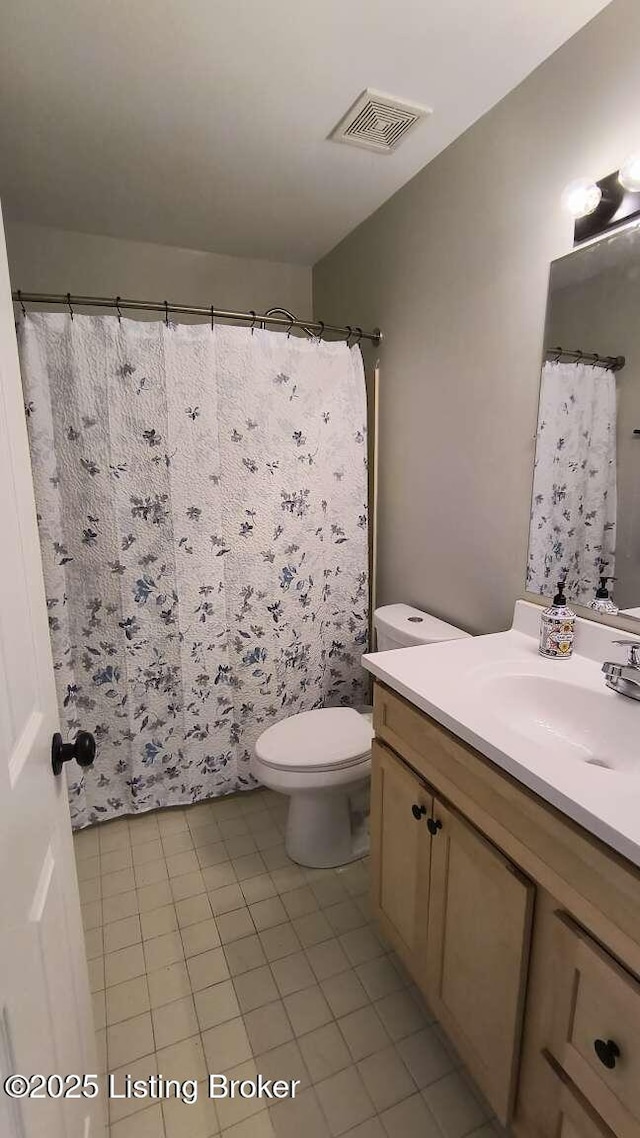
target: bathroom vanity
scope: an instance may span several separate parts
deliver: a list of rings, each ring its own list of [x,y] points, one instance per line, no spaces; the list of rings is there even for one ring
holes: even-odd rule
[[[539,607],[518,602],[511,632],[449,644],[371,655],[364,661],[375,676],[371,819],[374,910],[385,936],[392,943],[495,1112],[518,1138],[637,1138],[640,1133],[640,807],[640,751],[637,770],[614,766],[618,740],[600,735],[605,718],[623,722],[618,746],[623,757],[631,724],[640,740],[640,704],[606,691],[600,662],[622,652],[611,644],[616,631],[580,620],[575,661],[549,662],[537,657],[535,635]],[[533,694],[530,714],[517,685]]]

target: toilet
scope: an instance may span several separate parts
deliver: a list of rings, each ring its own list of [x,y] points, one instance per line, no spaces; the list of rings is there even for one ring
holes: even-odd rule
[[[301,865],[316,868],[337,867],[365,856],[369,847],[368,820],[368,799],[373,731],[371,708],[330,707],[303,712],[284,719],[265,730],[257,739],[252,764],[253,776],[265,786],[290,797],[285,842],[289,857]],[[469,633],[405,604],[393,604],[376,609],[374,616],[378,652],[468,637]]]

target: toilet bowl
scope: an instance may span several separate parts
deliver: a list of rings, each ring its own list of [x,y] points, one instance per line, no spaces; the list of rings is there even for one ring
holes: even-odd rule
[[[290,716],[271,726],[258,737],[252,762],[252,773],[261,784],[290,797],[285,844],[289,857],[301,865],[316,868],[336,867],[361,858],[368,852],[368,790],[371,768],[372,708],[319,708]],[[398,604],[379,608],[374,614],[378,650],[383,651],[465,637],[468,633],[406,605]]]
[[[270,788],[290,796],[286,838],[287,853],[294,861],[307,866],[323,868],[345,864],[364,855],[368,847],[364,810],[359,835],[354,830],[351,797],[367,788],[371,769],[371,744],[373,733],[371,717],[349,708],[324,708],[301,713],[285,719],[267,729],[257,740],[253,765],[253,775]]]

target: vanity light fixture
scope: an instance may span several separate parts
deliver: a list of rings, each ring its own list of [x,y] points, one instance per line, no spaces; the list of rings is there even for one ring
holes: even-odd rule
[[[602,198],[602,190],[597,184],[586,179],[576,179],[569,183],[563,191],[561,201],[563,209],[575,219],[585,217],[593,213],[599,205]]]
[[[618,175],[618,179],[623,188],[633,193],[640,193],[640,153],[636,153],[628,157],[620,169]]]
[[[574,219],[574,246],[584,242],[640,217],[640,151],[629,157],[619,169],[594,182],[584,178],[573,181],[566,186],[562,195],[562,206]]]

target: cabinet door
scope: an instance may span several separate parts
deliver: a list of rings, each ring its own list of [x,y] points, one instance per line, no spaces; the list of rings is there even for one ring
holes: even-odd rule
[[[371,820],[371,841],[373,908],[384,932],[418,983],[424,980],[431,843],[426,821],[431,817],[433,800],[430,790],[409,768],[378,742],[374,741],[372,753]]]
[[[614,1133],[601,1121],[589,1115],[580,1107],[561,1109],[559,1138],[615,1138]]]
[[[557,1122],[552,1133],[559,1138],[616,1138],[617,1132],[613,1131],[596,1112],[569,1078],[564,1070],[546,1048],[542,1053],[558,1081],[559,1093]]]
[[[585,1116],[580,1121],[576,1121],[563,1112],[561,1119],[561,1126],[559,1138],[606,1138],[607,1130],[596,1129],[596,1125]],[[613,1133],[609,1131],[609,1137]]]
[[[467,822],[436,800],[434,805],[435,829],[432,840],[430,901],[427,954],[427,999],[500,1119],[505,1123],[510,1115],[518,1065],[534,893],[534,886]]]

